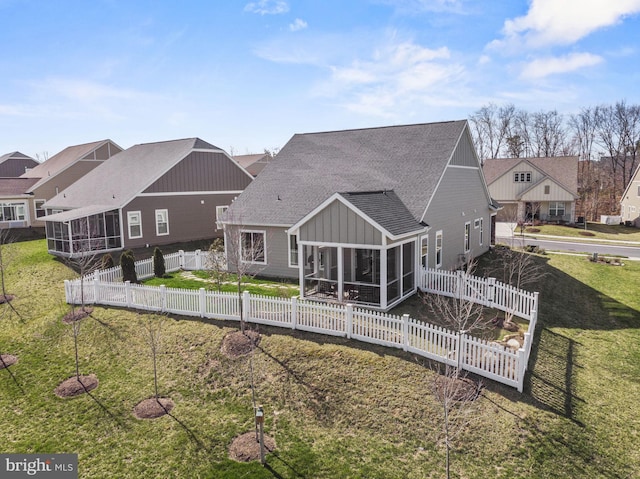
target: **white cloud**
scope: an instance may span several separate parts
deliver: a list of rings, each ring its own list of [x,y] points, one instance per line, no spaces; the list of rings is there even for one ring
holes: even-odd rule
[[[301,19],[297,18],[289,25],[289,29],[292,31],[297,31],[302,30],[307,28],[308,26],[307,22]]]
[[[562,73],[568,73],[579,69],[596,65],[603,61],[602,57],[588,53],[572,53],[559,57],[548,57],[536,59],[527,64],[523,69],[520,75],[521,79],[538,79],[546,77],[550,75]]]
[[[451,87],[461,82],[465,71],[464,66],[450,60],[451,54],[448,48],[429,49],[411,42],[391,43],[378,49],[372,54],[370,59],[354,61],[348,65],[331,67],[332,76],[330,80],[321,87],[320,92],[324,95],[339,99],[347,109],[355,112],[387,117],[393,116],[401,108],[412,107],[416,104],[431,104],[444,101],[451,93]]]
[[[262,15],[269,14],[281,14],[285,13],[289,11],[289,7],[286,1],[282,0],[259,0],[256,2],[250,2],[244,7],[244,11],[258,14]]]
[[[597,30],[614,25],[622,21],[627,17],[640,12],[640,0],[531,0],[529,10],[526,15],[506,20],[503,27],[504,39],[494,41],[491,45],[495,47],[523,47],[536,48],[552,45],[566,45],[574,43]]]

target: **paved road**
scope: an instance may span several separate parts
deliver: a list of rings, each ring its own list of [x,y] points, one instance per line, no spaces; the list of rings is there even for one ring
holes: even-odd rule
[[[595,252],[601,255],[609,255],[624,256],[640,260],[640,247],[635,247],[616,245],[563,241],[548,240],[525,237],[525,245],[531,245],[538,246],[546,250],[561,251],[576,253],[587,253],[591,254]],[[512,244],[513,241],[517,245],[522,245],[522,238],[509,236],[496,236],[496,243]]]

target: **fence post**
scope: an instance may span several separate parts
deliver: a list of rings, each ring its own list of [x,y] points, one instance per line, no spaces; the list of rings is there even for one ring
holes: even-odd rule
[[[65,299],[67,304],[71,304],[70,301],[70,295],[69,291],[70,289],[69,284],[69,280],[64,279],[66,280],[64,280]]]
[[[195,270],[202,270],[202,261],[201,250],[199,249],[198,248],[195,252]]]
[[[518,349],[518,357],[517,355],[518,365],[517,369],[518,373],[518,384],[517,388],[518,392],[523,393],[525,375],[527,362],[528,362],[528,358],[525,357],[525,353],[523,348]]]
[[[180,269],[184,269],[185,263],[185,259],[184,250],[179,250],[178,255],[179,253],[179,265]]]
[[[200,288],[199,291],[199,302],[200,316],[201,318],[205,317],[206,309],[206,292],[205,288]]]
[[[95,275],[94,278],[93,284],[94,292],[94,304],[100,304],[99,297],[99,281],[97,277]]]
[[[294,331],[295,330],[297,326],[297,316],[298,298],[294,295],[291,299],[291,327]]]
[[[461,270],[457,270],[456,292],[454,293],[454,297],[457,299],[461,299],[463,296],[463,286],[464,282],[463,275],[463,271]]]
[[[457,350],[456,352],[457,368],[459,372],[461,370],[462,360],[462,353],[464,349],[465,333],[464,331],[461,331],[457,333],[457,338],[456,342]]]
[[[243,309],[244,318],[240,318],[242,319],[246,322],[250,322],[251,313],[250,312],[250,296],[249,292],[245,290],[242,295]]]
[[[166,288],[164,284],[163,284],[158,288],[160,288],[161,302],[161,312],[165,312],[166,310]]]
[[[346,338],[350,340],[353,333],[353,306],[351,303],[347,303],[345,311],[346,311]]]
[[[539,292],[534,292],[534,305],[531,312],[531,319],[530,321],[536,322],[537,320],[538,304],[539,296]]]
[[[402,318],[403,340],[403,350],[406,351],[408,350],[409,342],[409,318],[410,320],[409,314],[403,314]]]
[[[488,283],[487,294],[487,307],[492,308],[495,296],[495,284],[496,278],[492,277],[488,277],[490,278],[487,278]]]
[[[129,308],[131,307],[132,298],[131,297],[131,284],[129,280],[128,279],[125,283],[125,295],[126,307]]]

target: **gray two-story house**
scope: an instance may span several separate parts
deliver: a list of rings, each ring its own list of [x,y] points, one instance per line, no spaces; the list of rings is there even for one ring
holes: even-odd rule
[[[492,225],[497,209],[489,194],[466,121],[447,122],[302,134],[296,134],[232,204],[224,218],[228,263],[250,264],[253,272],[265,276],[299,279],[301,297],[321,300],[350,302],[387,310],[416,292],[423,267],[452,269],[488,251],[492,236]],[[239,258],[229,257],[238,251]]]

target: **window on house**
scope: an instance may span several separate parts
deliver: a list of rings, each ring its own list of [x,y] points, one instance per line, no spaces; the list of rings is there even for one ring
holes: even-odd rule
[[[467,252],[470,250],[470,240],[471,224],[472,223],[468,222],[465,224],[464,248],[464,251]]]
[[[128,231],[130,239],[141,238],[142,236],[141,211],[128,211],[127,214]]]
[[[443,239],[443,235],[442,231],[438,231],[437,233],[436,231],[436,240],[435,251],[436,267],[438,268],[442,266],[442,255]]]
[[[24,203],[0,203],[0,221],[24,221],[26,217],[26,209]]]
[[[546,195],[550,194],[550,185],[545,185],[544,188],[544,194]]]
[[[514,182],[531,182],[531,172],[515,172],[514,175]]]
[[[480,225],[481,219],[475,219],[474,222],[474,229],[478,229]]]
[[[640,186],[638,186],[637,196],[639,196],[640,198]]]
[[[483,218],[480,218],[479,221],[479,245],[482,246],[483,244]]]
[[[165,209],[155,211],[156,219],[156,233],[158,236],[167,235],[169,234],[168,211],[169,210]]]
[[[222,225],[221,222],[223,218],[224,215],[228,209],[228,206],[224,205],[222,206],[216,206],[216,229],[222,229]]]
[[[266,264],[265,232],[261,231],[241,231],[240,243],[241,253],[241,260],[244,262]]]
[[[36,217],[39,218],[46,216],[46,212],[43,206],[45,202],[45,200],[35,200],[34,204],[35,206]]]
[[[423,236],[421,239],[421,264],[423,268],[428,268],[428,236]]]
[[[552,216],[564,216],[565,212],[565,203],[563,202],[550,202],[549,209],[549,215]]]
[[[299,265],[298,258],[298,250],[297,235],[289,235],[289,267],[296,267]]]

